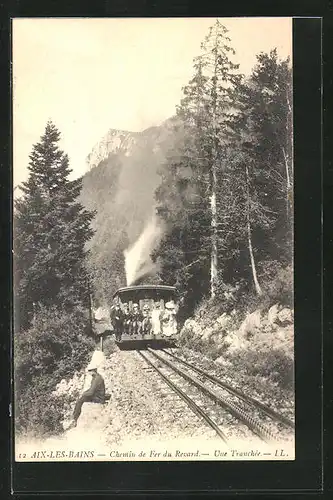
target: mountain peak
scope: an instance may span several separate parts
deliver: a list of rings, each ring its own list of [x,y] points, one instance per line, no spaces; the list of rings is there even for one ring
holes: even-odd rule
[[[170,134],[176,121],[176,117],[170,117],[159,125],[151,126],[139,132],[135,132],[110,128],[106,134],[101,139],[93,148],[91,152],[87,157],[86,161],[88,170],[94,168],[102,161],[108,158],[109,154],[121,154],[125,156],[131,156],[136,146],[144,139],[152,139],[158,143],[164,138],[166,134]]]
[[[96,167],[100,162],[107,158],[110,153],[123,153],[126,157],[130,155],[133,148],[137,142],[138,134],[140,133],[114,129],[110,128],[106,134],[93,148],[91,152],[87,157],[86,162],[89,169]]]

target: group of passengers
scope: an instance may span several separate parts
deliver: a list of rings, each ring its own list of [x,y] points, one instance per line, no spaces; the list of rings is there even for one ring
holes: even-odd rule
[[[111,309],[111,321],[114,331],[116,340],[120,342],[123,333],[130,336],[135,336],[139,335],[143,336],[150,335],[158,336],[159,335],[170,336],[176,333],[177,329],[177,324],[176,320],[177,308],[173,301],[166,302],[164,310],[161,307],[160,302],[155,302],[151,309],[148,304],[144,304],[141,311],[137,303],[133,303],[130,311],[128,303],[119,304],[117,301]]]

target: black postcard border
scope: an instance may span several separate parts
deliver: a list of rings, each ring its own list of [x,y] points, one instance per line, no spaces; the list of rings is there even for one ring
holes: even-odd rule
[[[149,462],[121,463],[12,463],[12,486],[15,493],[24,494],[47,493],[70,494],[141,493],[146,495],[165,492],[169,494],[203,492],[207,494],[229,493],[300,492],[319,492],[322,487],[322,370],[322,270],[321,227],[322,175],[321,38],[321,19],[296,18],[294,22],[294,50],[295,194],[295,312],[296,390],[297,411],[296,416],[296,462],[189,462],[153,463]],[[8,266],[1,266],[1,279],[5,293],[1,304],[5,327],[11,327],[11,217],[11,199],[12,179],[11,170],[4,168],[2,172],[1,192],[1,218],[8,240],[1,246],[2,262],[8,262]],[[1,151],[4,166],[11,164],[11,131]],[[1,352],[5,359],[2,365],[6,374],[10,373],[9,358],[11,342],[4,340]],[[8,432],[12,431],[8,421],[10,397],[6,398],[6,392],[2,391],[4,395],[1,407],[5,412]],[[8,42],[8,59],[4,60],[2,51],[1,64],[10,74],[10,46]],[[9,42],[9,24],[7,34],[5,29],[0,33],[6,47],[6,34]],[[6,116],[2,114],[3,130],[9,129]],[[10,124],[11,104],[9,100],[6,111]],[[9,452],[12,443],[1,447]],[[15,16],[28,14],[15,11]],[[1,383],[11,382],[2,377]],[[194,15],[187,11],[182,15]]]

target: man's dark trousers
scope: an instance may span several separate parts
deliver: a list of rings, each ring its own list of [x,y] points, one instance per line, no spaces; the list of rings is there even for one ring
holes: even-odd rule
[[[120,341],[121,340],[122,332],[122,325],[120,324],[116,324],[114,328],[115,334],[115,338]]]
[[[95,401],[93,396],[85,395],[83,394],[77,401],[74,409],[73,416],[73,420],[77,421],[81,413],[82,407],[85,402],[89,402],[102,404],[99,402]]]

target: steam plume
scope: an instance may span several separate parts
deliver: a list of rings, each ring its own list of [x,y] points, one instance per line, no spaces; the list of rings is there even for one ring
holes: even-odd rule
[[[159,243],[163,233],[163,227],[154,214],[145,226],[142,232],[136,241],[128,248],[124,251],[125,267],[127,286],[129,286],[144,276],[155,274],[158,268],[158,265],[152,261],[150,255]]]

